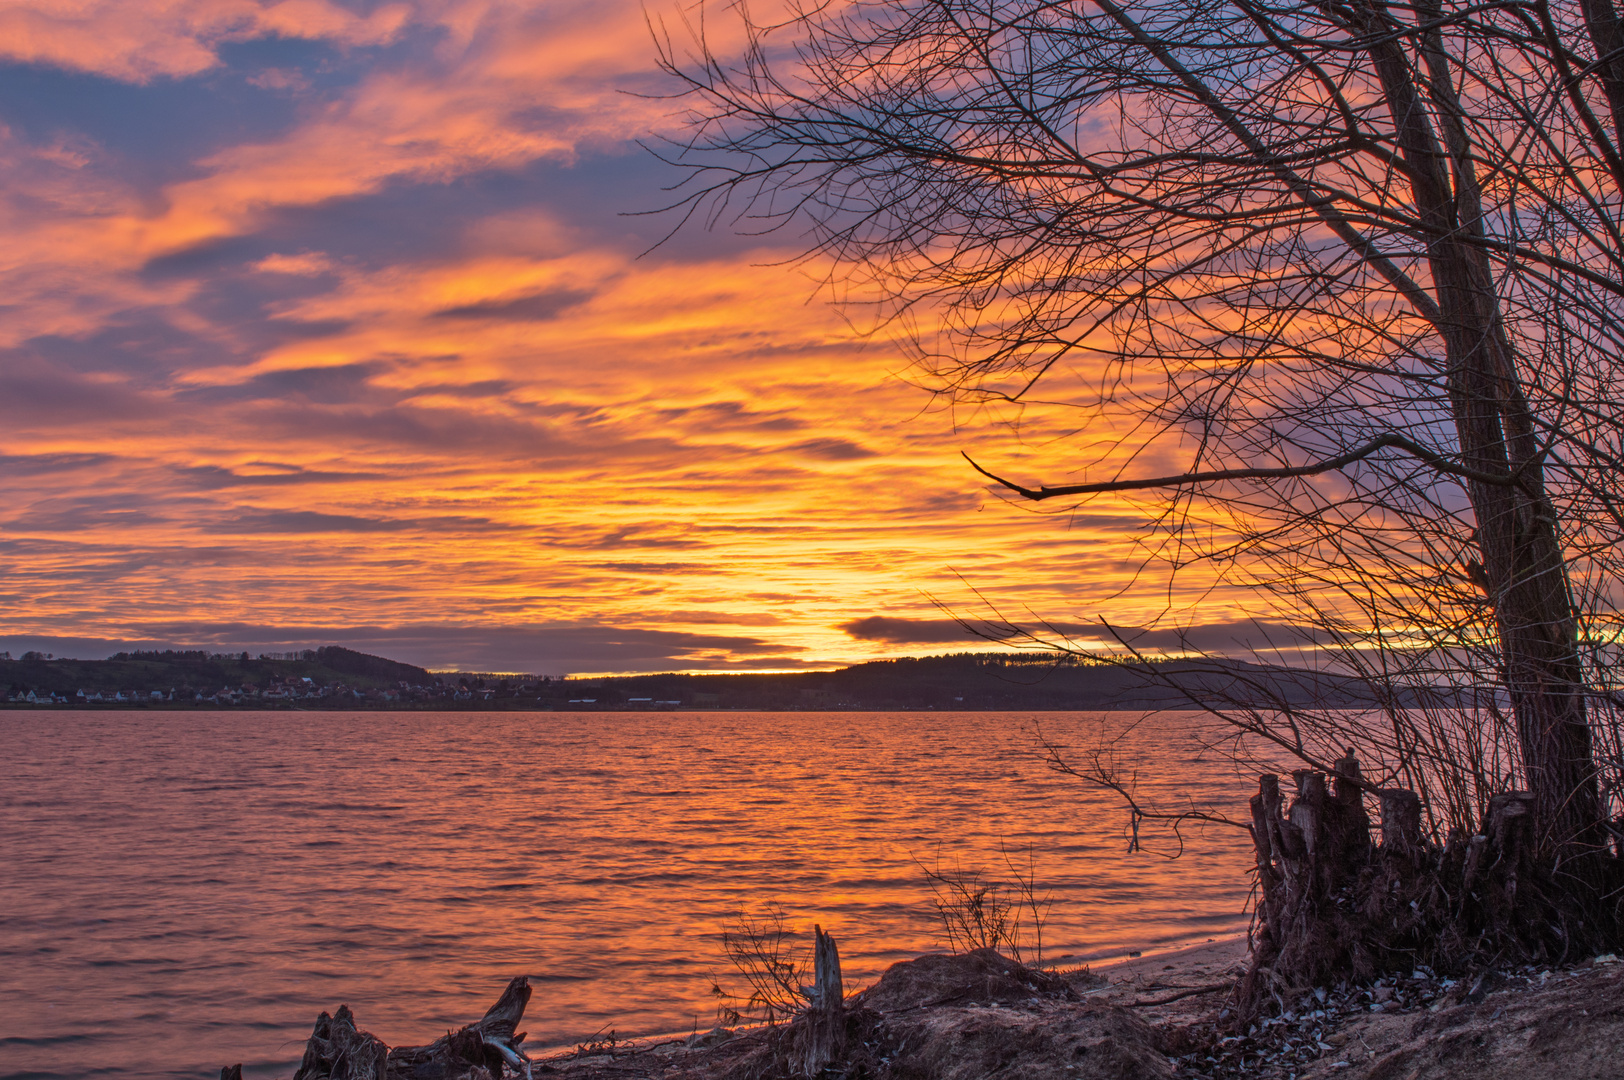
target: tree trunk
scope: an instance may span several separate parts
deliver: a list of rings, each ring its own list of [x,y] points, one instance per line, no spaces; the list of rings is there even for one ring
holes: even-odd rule
[[[1508,477],[1506,484],[1470,480],[1467,487],[1476,522],[1476,540],[1500,646],[1503,681],[1515,716],[1526,783],[1533,795],[1537,847],[1583,868],[1578,876],[1595,887],[1602,883],[1599,862],[1604,840],[1574,611],[1554,507],[1544,493],[1540,441],[1521,385],[1516,354],[1502,322],[1492,269],[1483,248],[1469,241],[1483,235],[1481,195],[1440,35],[1435,31],[1423,39],[1429,75],[1424,98],[1412,65],[1383,10],[1364,5],[1362,30],[1376,42],[1369,52],[1381,81],[1407,170],[1417,215],[1426,226],[1428,255],[1462,464],[1481,474]],[[1598,0],[1586,10],[1612,10],[1611,4]],[[1617,34],[1616,18],[1599,32]],[[1444,144],[1430,117],[1436,113]]]
[[[1587,30],[1598,57],[1596,66],[1614,122],[1614,137],[1616,146],[1620,131],[1624,131],[1624,30],[1612,0],[1579,0]]]

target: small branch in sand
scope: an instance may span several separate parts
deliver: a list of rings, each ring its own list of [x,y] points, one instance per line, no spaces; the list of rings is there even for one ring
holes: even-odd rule
[[[1234,984],[1229,983],[1193,988],[1160,998],[1136,1001],[1129,1003],[1131,1007],[1143,1007],[1164,1005],[1190,997],[1234,989]]]

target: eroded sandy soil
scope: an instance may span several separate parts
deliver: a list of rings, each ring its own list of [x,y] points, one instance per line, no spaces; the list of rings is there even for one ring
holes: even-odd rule
[[[1471,985],[1418,973],[1372,986],[1333,991],[1247,1034],[1229,1033],[1217,1023],[1230,987],[1247,964],[1246,942],[1239,938],[1089,969],[1033,974],[995,957],[925,957],[893,968],[880,983],[851,1000],[852,1038],[848,1060],[827,1075],[880,1080],[978,1080],[997,1076],[1037,1080],[1227,1080],[1236,1076],[1307,1080],[1513,1080],[1624,1080],[1624,965],[1607,958],[1569,968],[1502,973]],[[613,1052],[565,1054],[537,1064],[537,1073],[565,1080],[747,1080],[784,1075],[783,1031],[707,1032],[682,1040],[617,1047]]]

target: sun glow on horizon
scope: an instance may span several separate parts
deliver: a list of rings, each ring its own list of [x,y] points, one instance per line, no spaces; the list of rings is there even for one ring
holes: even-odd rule
[[[1170,606],[1167,580],[1139,571],[1142,515],[1128,502],[1102,498],[1082,513],[1043,518],[1009,505],[963,463],[960,452],[1052,481],[1067,471],[1066,418],[1027,413],[1019,439],[989,411],[944,410],[909,381],[907,355],[852,326],[817,284],[827,267],[794,263],[794,237],[742,238],[687,229],[646,255],[671,221],[620,215],[657,206],[674,175],[632,142],[671,129],[670,104],[622,92],[657,87],[653,48],[637,4],[420,2],[385,5],[364,16],[321,0],[295,5],[232,0],[71,5],[37,0],[0,18],[0,73],[31,93],[0,129],[10,250],[1,270],[12,302],[0,312],[0,375],[14,409],[1,448],[9,482],[0,527],[7,558],[5,640],[291,645],[358,641],[413,661],[474,670],[800,670],[977,645],[951,634],[937,605],[985,618],[989,602],[1035,618],[1149,624]],[[842,627],[875,614],[927,624],[919,641],[860,637]],[[1203,602],[1215,621],[1244,617],[1245,597],[1220,591]],[[1178,597],[1202,595],[1205,581],[1173,586]]]

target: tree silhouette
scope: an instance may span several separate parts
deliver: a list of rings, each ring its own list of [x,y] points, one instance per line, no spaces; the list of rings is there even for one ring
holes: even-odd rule
[[[689,172],[673,203],[685,216],[748,230],[794,229],[915,346],[922,378],[957,403],[1016,410],[1041,400],[1080,410],[1073,479],[1027,483],[980,459],[973,464],[1015,497],[1070,506],[1104,492],[1129,492],[1147,511],[1146,555],[1251,584],[1269,599],[1269,615],[1304,627],[1302,646],[1383,686],[1384,715],[1353,721],[1327,710],[1243,710],[1230,721],[1322,770],[1358,746],[1367,792],[1399,780],[1420,791],[1435,834],[1478,831],[1494,795],[1516,786],[1532,793],[1533,847],[1572,899],[1615,933],[1621,766],[1615,670],[1624,428],[1618,349],[1624,337],[1624,35],[1612,0],[1400,3],[1209,0],[862,0],[808,6],[769,26],[742,15],[743,49],[720,56],[700,28],[681,40],[657,26],[664,65],[689,99],[687,138],[656,152]],[[1145,475],[1139,460],[1178,451],[1187,465],[1171,475]]]

